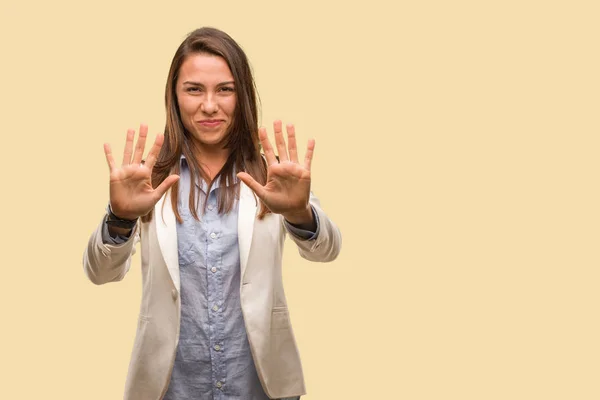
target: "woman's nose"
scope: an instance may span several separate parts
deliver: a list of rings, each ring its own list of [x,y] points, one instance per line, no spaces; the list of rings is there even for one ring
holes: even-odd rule
[[[214,96],[208,95],[207,95],[204,100],[201,104],[201,109],[204,113],[209,114],[213,114],[218,110],[218,106],[216,102],[213,97]]]

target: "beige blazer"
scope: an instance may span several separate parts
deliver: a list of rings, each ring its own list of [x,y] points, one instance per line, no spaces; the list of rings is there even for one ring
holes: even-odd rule
[[[127,378],[124,399],[129,400],[161,400],[167,390],[178,344],[180,324],[180,285],[176,225],[176,219],[171,207],[169,192],[155,205],[153,221],[146,223],[139,222],[129,240],[121,245],[107,245],[102,243],[102,223],[91,236],[83,258],[84,271],[89,279],[96,284],[120,281],[129,270],[136,243],[140,241],[143,290],[137,330]],[[305,386],[300,357],[290,321],[282,280],[282,252],[287,231],[281,215],[269,214],[261,221],[256,218],[258,208],[253,192],[241,181],[238,224],[241,273],[241,306],[254,363],[262,386],[268,396],[274,399],[305,395]],[[310,201],[318,215],[320,227],[316,240],[303,241],[290,234],[290,238],[296,243],[301,256],[309,261],[328,262],[334,260],[341,250],[341,232],[321,209],[317,198],[311,194]]]

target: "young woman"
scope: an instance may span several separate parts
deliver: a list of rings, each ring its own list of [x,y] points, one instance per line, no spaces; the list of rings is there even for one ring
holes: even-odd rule
[[[211,28],[202,28],[191,33],[182,43],[173,57],[166,87],[166,125],[164,135],[158,135],[145,160],[143,156],[148,128],[142,124],[134,147],[135,131],[128,130],[122,164],[118,166],[107,143],[104,148],[110,171],[110,201],[105,217],[91,237],[83,259],[85,273],[95,285],[118,281],[128,272],[136,244],[140,241],[143,289],[139,320],[126,386],[125,399],[240,399],[244,400],[297,399],[306,392],[301,363],[290,321],[282,281],[282,252],[286,234],[295,242],[302,257],[310,261],[329,262],[337,258],[341,245],[341,233],[322,210],[310,189],[314,141],[309,141],[304,159],[300,162],[293,125],[286,125],[287,144],[280,120],[274,123],[276,155],[264,128],[258,129],[255,85],[246,55],[235,41],[224,32]]]

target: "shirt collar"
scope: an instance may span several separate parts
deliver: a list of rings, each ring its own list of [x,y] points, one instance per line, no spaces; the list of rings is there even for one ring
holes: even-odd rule
[[[181,154],[180,161],[180,169],[189,171],[189,167],[188,162],[184,154]],[[198,183],[199,176],[196,179],[196,186],[202,190],[206,193],[206,190],[208,186],[206,182],[202,181],[201,187]],[[216,189],[220,187],[221,180],[219,179],[213,183],[211,187],[211,192]],[[237,176],[237,170],[234,164],[233,183],[234,184],[238,183],[239,179]],[[232,183],[229,181],[226,186],[228,186]]]

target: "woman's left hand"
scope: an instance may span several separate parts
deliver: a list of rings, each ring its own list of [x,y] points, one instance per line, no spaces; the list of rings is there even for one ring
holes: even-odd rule
[[[307,149],[303,164],[299,164],[294,125],[288,124],[286,128],[288,140],[287,147],[283,136],[281,121],[274,121],[275,140],[279,157],[278,162],[264,127],[259,129],[259,136],[265,155],[268,166],[267,173],[267,180],[264,186],[254,180],[249,174],[243,172],[236,174],[245,184],[251,188],[254,192],[273,213],[282,214],[286,220],[293,224],[300,225],[311,224],[314,220],[309,202],[311,178],[311,164],[315,143],[312,139],[308,141]]]

